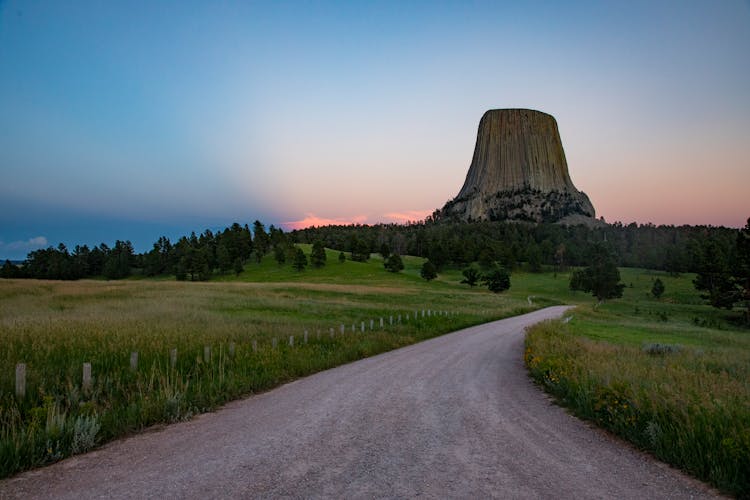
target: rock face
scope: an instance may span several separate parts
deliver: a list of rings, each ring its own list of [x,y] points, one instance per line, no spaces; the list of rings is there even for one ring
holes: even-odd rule
[[[464,184],[457,197],[447,203],[440,213],[440,217],[467,221],[488,220],[508,220],[538,222],[558,222],[570,224],[595,224],[595,211],[588,197],[582,192],[577,190],[571,181],[556,122],[553,116],[539,111],[524,109],[499,109],[487,111],[480,121],[474,155]]]

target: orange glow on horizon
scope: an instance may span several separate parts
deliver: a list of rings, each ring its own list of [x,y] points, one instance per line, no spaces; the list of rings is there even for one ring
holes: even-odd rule
[[[322,217],[310,212],[306,213],[304,218],[296,221],[282,222],[281,226],[288,230],[304,229],[310,227],[317,227],[331,225],[374,224],[381,223],[395,223],[402,224],[410,222],[418,222],[423,220],[433,212],[432,208],[423,210],[407,210],[399,212],[390,212],[372,218],[365,215],[359,215],[347,217],[333,218]]]
[[[282,226],[289,230],[302,229],[310,227],[314,227],[332,225],[340,225],[363,224],[367,222],[367,217],[363,215],[359,215],[348,218],[335,218],[335,219],[320,217],[312,213],[306,213],[304,218],[300,220],[280,223]]]

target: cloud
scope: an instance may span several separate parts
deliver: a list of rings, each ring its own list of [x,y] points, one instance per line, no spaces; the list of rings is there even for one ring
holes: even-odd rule
[[[402,223],[411,222],[409,221],[415,222],[424,220],[425,218],[433,213],[434,209],[429,209],[427,210],[410,210],[399,212],[391,212],[382,215],[386,218],[391,222]]]
[[[46,237],[42,236],[37,236],[25,241],[15,241],[8,243],[0,242],[0,250],[9,251],[29,251],[45,247],[48,245],[48,241]]]
[[[46,247],[48,246],[48,241],[46,237],[42,236],[38,236],[25,240],[19,240],[6,243],[0,240],[0,263],[4,258],[16,259],[20,259],[24,257],[31,251]]]
[[[362,224],[367,222],[367,217],[363,215],[360,215],[347,218],[335,218],[335,219],[319,217],[312,213],[306,213],[304,219],[296,221],[282,222],[281,225],[288,230],[301,229],[314,226],[339,225]]]

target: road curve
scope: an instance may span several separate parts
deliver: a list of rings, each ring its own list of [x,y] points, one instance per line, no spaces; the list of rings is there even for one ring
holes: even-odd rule
[[[320,373],[228,405],[219,411],[108,444],[93,452],[0,482],[0,498],[274,498],[278,497],[331,498],[413,497],[466,498],[706,498],[716,496],[710,489],[580,421],[553,404],[528,378],[522,361],[524,327],[562,314],[565,307],[553,307],[528,314],[477,326]]]

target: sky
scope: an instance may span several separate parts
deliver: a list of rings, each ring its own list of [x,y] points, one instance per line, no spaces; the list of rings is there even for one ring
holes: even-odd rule
[[[0,1],[0,258],[23,259],[29,251],[62,242],[69,246],[131,240],[137,251],[147,251],[161,234],[174,239],[185,234],[259,220],[289,229],[310,224],[400,222],[422,219],[459,193],[471,161],[479,119],[487,109],[524,107],[551,113],[557,120],[572,180],[608,222],[742,226],[750,215],[750,8],[748,0],[588,2],[414,1],[189,2]]]

